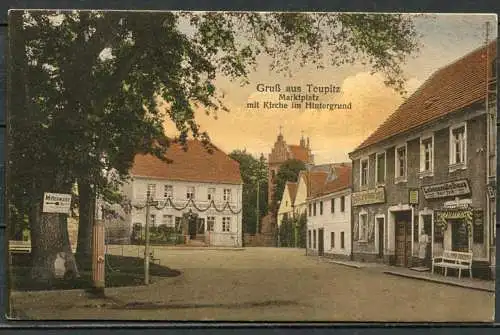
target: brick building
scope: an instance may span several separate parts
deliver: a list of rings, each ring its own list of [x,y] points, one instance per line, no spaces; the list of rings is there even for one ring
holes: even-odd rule
[[[410,267],[423,262],[418,262],[419,237],[425,232],[430,238],[424,263],[446,250],[473,252],[473,276],[490,273],[488,267],[495,265],[496,179],[496,108],[494,93],[496,86],[496,42],[470,53],[436,72],[357,148],[349,155],[353,162],[353,186],[352,205],[353,237],[353,260],[376,261],[399,266]]]

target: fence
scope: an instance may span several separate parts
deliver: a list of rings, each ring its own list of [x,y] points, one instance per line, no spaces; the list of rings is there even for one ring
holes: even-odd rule
[[[257,234],[245,234],[244,237],[244,246],[247,247],[275,247],[277,244],[277,237],[275,234],[271,233],[261,233]]]

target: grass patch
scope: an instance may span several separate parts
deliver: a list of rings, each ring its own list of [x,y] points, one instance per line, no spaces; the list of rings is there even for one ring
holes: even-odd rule
[[[29,254],[14,255],[13,263],[10,267],[10,286],[12,290],[21,291],[56,290],[77,289],[92,289],[92,261],[90,258],[81,261],[79,266],[80,278],[69,280],[54,280],[51,282],[41,282],[33,281],[30,276],[31,268],[31,258]],[[138,286],[144,284],[144,262],[141,258],[112,255],[106,255],[105,286],[110,287]],[[159,277],[174,277],[180,275],[180,271],[171,269],[161,265],[150,263],[150,279],[152,283]]]

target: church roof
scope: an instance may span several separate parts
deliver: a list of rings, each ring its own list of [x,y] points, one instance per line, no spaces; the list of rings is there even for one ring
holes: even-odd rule
[[[486,56],[487,46],[475,50],[452,63],[440,69],[427,79],[421,87],[414,93],[363,142],[356,148],[354,152],[420,126],[485,99],[486,93],[486,68],[491,65],[486,63]],[[495,59],[497,47],[496,40],[488,45],[490,62]]]
[[[290,158],[299,160],[303,162],[307,162],[308,160],[308,156],[309,156],[307,148],[304,147],[300,145],[288,145],[288,147],[291,153],[292,157]]]
[[[169,161],[165,162],[152,155],[147,155],[139,154],[135,156],[134,163],[130,172],[131,176],[171,180],[236,184],[242,184],[240,172],[239,163],[231,158],[225,153],[213,145],[212,154],[207,150],[199,140],[188,140],[187,145],[187,150],[185,151],[180,143],[172,143],[168,149],[165,156]]]

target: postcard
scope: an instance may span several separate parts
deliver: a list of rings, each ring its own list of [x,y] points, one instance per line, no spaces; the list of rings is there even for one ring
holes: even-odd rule
[[[7,170],[9,277],[9,317],[22,320],[121,320],[291,322],[493,322],[496,261],[497,89],[497,16],[492,14],[420,14],[390,13],[113,11],[75,10],[18,10],[9,11],[8,100],[8,165]]]

